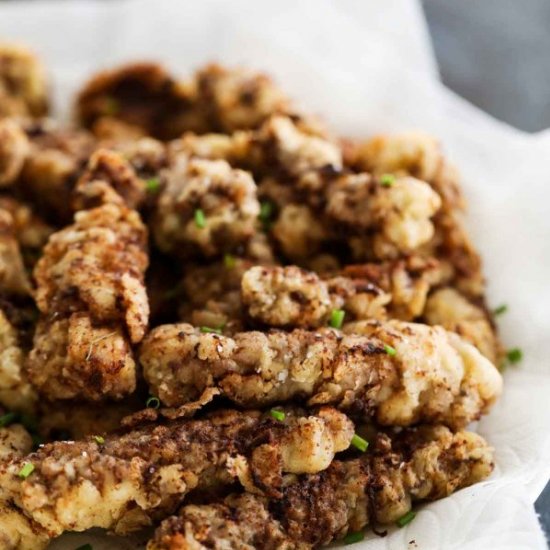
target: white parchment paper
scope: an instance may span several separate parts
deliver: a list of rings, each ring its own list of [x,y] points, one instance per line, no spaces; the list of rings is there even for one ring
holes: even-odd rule
[[[478,429],[496,449],[497,469],[489,480],[421,509],[413,523],[382,538],[372,535],[353,547],[359,550],[501,550],[534,550],[548,548],[532,505],[550,476],[550,132],[530,136],[497,122],[445,89],[437,80],[437,72],[421,10],[414,0],[282,0],[271,2],[256,0],[214,0],[182,1],[175,0],[100,2],[75,0],[63,2],[8,3],[0,6],[0,39],[16,39],[31,45],[43,56],[51,69],[58,113],[67,114],[72,93],[92,71],[134,58],[160,59],[177,72],[184,75],[203,62],[215,60],[267,70],[309,111],[322,114],[340,134],[361,138],[380,131],[422,129],[440,137],[449,156],[461,170],[470,207],[469,228],[484,258],[491,304],[508,303],[510,312],[501,321],[502,337],[509,347],[521,346],[525,354],[521,365],[505,371],[505,394],[491,414],[479,423]],[[87,533],[66,535],[51,545],[54,550],[71,550],[89,541],[96,550],[136,548],[137,544]]]

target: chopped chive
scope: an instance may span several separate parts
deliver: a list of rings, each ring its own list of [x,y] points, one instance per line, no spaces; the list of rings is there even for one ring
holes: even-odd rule
[[[34,471],[35,467],[32,463],[28,462],[22,466],[22,467],[18,473],[18,475],[21,479],[25,479]]]
[[[396,179],[394,175],[392,174],[383,174],[380,178],[380,184],[385,187],[389,187],[393,185]]]
[[[105,441],[104,437],[99,435],[95,435],[94,437],[93,435],[94,440],[100,445],[102,445],[106,442]]]
[[[384,349],[387,355],[394,357],[397,353],[396,349],[391,346],[384,344]]]
[[[156,396],[152,396],[147,399],[146,403],[146,407],[149,408],[158,409],[160,406],[160,401]]]
[[[270,221],[270,219],[273,213],[273,205],[271,202],[267,201],[262,201],[260,205],[260,210],[259,219],[265,223]]]
[[[503,314],[507,312],[508,308],[509,307],[505,304],[502,304],[493,310],[493,314],[494,316],[498,316]]]
[[[236,265],[236,258],[232,255],[228,253],[227,252],[224,256],[224,264],[227,269],[233,269]]]
[[[93,549],[92,545],[88,543],[89,544],[85,544],[75,549],[76,550],[93,550]]]
[[[403,527],[408,524],[415,518],[416,514],[415,512],[411,510],[398,519],[396,522],[399,527]]]
[[[344,320],[345,314],[346,313],[342,310],[336,309],[331,311],[331,315],[329,323],[332,328],[340,329],[342,326]]]
[[[285,416],[286,416],[284,412],[279,410],[273,409],[270,410],[270,415],[276,420],[281,422],[285,420]]]
[[[158,177],[154,177],[149,179],[145,181],[146,190],[151,193],[155,193],[159,190],[160,186],[160,181]]]
[[[195,210],[194,214],[194,218],[196,226],[201,229],[206,227],[206,218],[203,210],[199,208]]]
[[[515,364],[521,361],[521,360],[523,356],[522,350],[518,348],[514,348],[507,351],[507,355],[506,356],[510,364]]]
[[[15,422],[18,416],[17,413],[11,412],[10,412],[0,416],[0,427],[5,427]]]
[[[207,333],[222,334],[222,328],[215,328],[206,326],[202,326],[201,325],[200,330],[202,333]]]
[[[362,541],[364,538],[364,533],[362,532],[355,532],[353,533],[349,533],[349,534],[345,536],[343,540],[345,544],[353,544]]]
[[[351,441],[351,445],[352,445],[362,452],[364,452],[368,449],[369,442],[358,435],[354,434]]]

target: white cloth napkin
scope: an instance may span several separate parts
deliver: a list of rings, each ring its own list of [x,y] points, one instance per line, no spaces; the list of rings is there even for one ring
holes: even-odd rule
[[[372,535],[353,547],[359,550],[535,550],[548,548],[532,505],[550,476],[550,384],[548,352],[550,325],[550,132],[530,136],[496,121],[444,88],[437,80],[437,71],[421,9],[413,0],[281,0],[277,2],[205,0],[199,2],[130,0],[106,3],[77,0],[64,2],[17,3],[0,5],[0,39],[16,39],[34,46],[52,68],[58,112],[65,114],[70,110],[70,95],[93,70],[126,60],[144,58],[164,60],[173,70],[185,75],[201,63],[213,60],[268,70],[306,109],[323,115],[340,134],[362,138],[378,132],[419,128],[437,135],[462,172],[469,205],[469,228],[484,258],[491,304],[508,303],[510,312],[501,319],[502,338],[509,347],[521,346],[525,354],[522,364],[505,372],[505,395],[489,416],[480,422],[477,429],[495,446],[497,469],[490,479],[441,501],[423,506],[414,521],[403,529],[392,530],[385,539]],[[70,550],[89,541],[96,550],[136,548],[136,544],[87,533],[66,535],[51,545],[54,550]]]

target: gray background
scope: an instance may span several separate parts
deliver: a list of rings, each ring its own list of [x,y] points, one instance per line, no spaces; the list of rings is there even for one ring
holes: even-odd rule
[[[550,128],[550,0],[423,0],[425,10],[443,82],[468,100],[498,118],[520,129],[531,132]],[[548,539],[550,539],[550,484],[537,501],[536,506]]]

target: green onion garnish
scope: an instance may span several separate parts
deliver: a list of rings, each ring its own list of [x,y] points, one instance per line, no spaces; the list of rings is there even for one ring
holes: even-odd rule
[[[95,435],[94,437],[93,435],[94,440],[100,445],[102,445],[106,442],[105,441],[104,437],[99,435]]]
[[[352,445],[362,452],[364,452],[368,449],[369,442],[358,435],[354,434],[351,441],[351,445]]]
[[[32,463],[28,462],[22,466],[22,467],[18,473],[18,475],[21,479],[25,479],[34,471],[35,467]]]
[[[507,355],[506,356],[510,364],[515,364],[521,361],[523,354],[520,348],[514,348],[507,351]]]
[[[502,304],[493,310],[493,314],[494,316],[498,316],[503,314],[507,312],[508,308],[509,307],[505,304]]]
[[[207,333],[222,334],[222,329],[220,328],[215,328],[206,326],[202,326],[201,325],[200,330],[203,333]]]
[[[236,265],[236,258],[232,255],[228,253],[227,252],[224,256],[224,264],[227,269],[233,269]]]
[[[364,538],[364,533],[362,532],[355,532],[353,533],[349,533],[349,534],[345,536],[343,540],[345,544],[353,544],[362,541]]]
[[[79,547],[75,549],[77,550],[93,550],[93,548],[91,544],[85,544]]]
[[[284,421],[285,417],[286,416],[284,412],[279,410],[273,409],[270,410],[270,415],[275,419],[280,422]]]
[[[199,208],[195,210],[194,214],[194,218],[196,226],[201,229],[206,227],[206,218],[203,210]]]
[[[336,309],[331,311],[331,315],[329,323],[332,328],[340,329],[342,326],[344,319],[345,315],[345,311]]]
[[[399,527],[403,527],[408,524],[415,518],[416,514],[416,513],[411,510],[398,519],[396,522]]]
[[[22,414],[20,418],[21,423],[28,431],[32,432],[36,432],[38,429],[38,422],[37,418],[29,414]]]
[[[384,344],[384,349],[387,354],[388,355],[394,357],[397,353],[396,349],[391,346]]]
[[[160,186],[160,181],[158,177],[154,177],[149,179],[145,182],[146,189],[148,192],[155,193],[159,190]]]
[[[270,219],[273,213],[273,205],[271,202],[267,201],[262,201],[260,205],[260,210],[259,219],[265,223],[265,222],[269,222]]]
[[[393,185],[396,179],[394,175],[392,174],[383,174],[380,178],[380,184],[385,187],[389,187]]]
[[[146,407],[149,408],[158,409],[160,406],[160,401],[156,396],[152,396],[147,399],[146,403]]]
[[[16,420],[18,416],[17,413],[11,412],[10,412],[0,416],[0,427],[5,427],[11,424]]]

